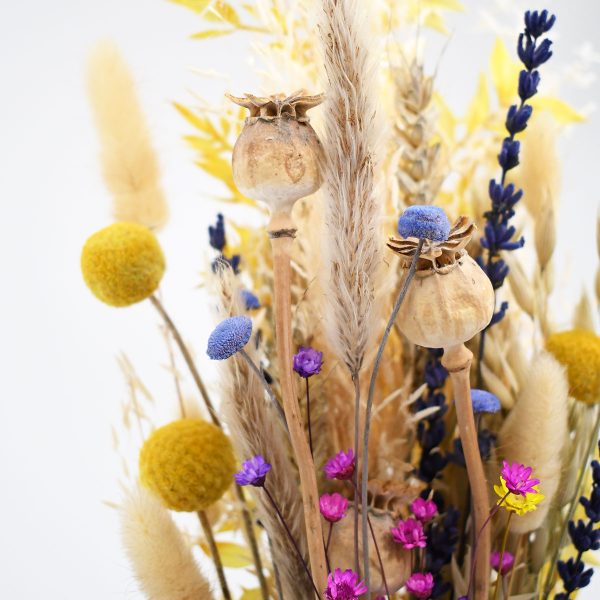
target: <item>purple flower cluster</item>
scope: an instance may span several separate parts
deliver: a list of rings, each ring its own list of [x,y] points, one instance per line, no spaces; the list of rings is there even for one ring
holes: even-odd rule
[[[399,521],[396,527],[392,528],[390,532],[395,542],[402,545],[405,549],[424,548],[427,546],[427,539],[421,521],[411,518]]]
[[[364,582],[359,581],[359,577],[354,571],[350,570],[343,571],[340,569],[335,569],[335,571],[329,574],[325,596],[326,600],[358,600],[361,595],[367,592],[367,588]]]
[[[347,452],[341,451],[329,460],[324,467],[324,471],[328,479],[349,480],[353,478],[355,467],[355,457],[352,449],[349,449]]]
[[[420,600],[426,600],[430,598],[434,587],[434,579],[432,573],[424,573],[414,572],[406,582],[406,587],[407,591]]]
[[[236,254],[228,258],[223,254],[226,244],[226,238],[224,218],[220,212],[217,216],[216,224],[208,227],[209,239],[209,243],[212,248],[216,250],[219,254],[213,261],[211,266],[213,271],[216,272],[220,266],[227,265],[231,267],[235,274],[239,273],[240,256]]]
[[[597,550],[600,546],[600,497],[600,463],[595,459],[591,464],[593,480],[592,489],[589,497],[582,496],[578,502],[584,507],[588,522],[580,520],[576,523],[572,520],[568,523],[568,530],[571,541],[577,552],[576,558],[571,558],[566,561],[558,561],[557,570],[563,582],[564,592],[556,595],[554,600],[568,600],[573,592],[589,585],[594,571],[593,568],[586,569],[582,557],[583,553],[589,550]]]
[[[503,555],[500,551],[495,551],[491,553],[490,559],[490,563],[493,569],[500,573],[503,576],[510,572],[514,565],[515,557],[511,552],[505,551]],[[502,558],[502,564],[499,563]]]
[[[514,239],[516,228],[509,223],[515,212],[515,206],[522,196],[523,192],[515,188],[514,184],[505,184],[507,172],[519,165],[520,142],[514,139],[516,135],[525,130],[532,113],[532,107],[525,102],[537,93],[540,77],[538,68],[552,57],[551,40],[545,39],[539,42],[539,38],[554,26],[555,16],[549,16],[547,11],[528,11],[525,15],[525,31],[519,35],[518,55],[525,68],[520,72],[518,86],[520,103],[511,106],[508,111],[505,126],[509,136],[504,138],[498,160],[502,171],[500,181],[490,180],[489,195],[492,204],[491,209],[485,213],[486,224],[481,244],[487,252],[487,259],[479,258],[479,263],[490,279],[495,290],[501,287],[510,270],[500,255],[500,251],[510,251],[523,247],[524,238]],[[502,319],[508,307],[508,303],[504,301],[490,322],[490,326]]]
[[[540,479],[531,478],[532,468],[516,462],[510,464],[504,459],[501,471],[501,475],[505,482],[507,488],[512,494],[525,496],[529,493],[538,493],[533,487],[540,483]]]
[[[348,506],[348,500],[339,493],[333,493],[331,494],[323,494],[320,498],[319,504],[321,513],[324,518],[331,523],[334,523],[339,521],[345,517]]]
[[[271,464],[267,463],[261,455],[258,455],[245,461],[240,472],[235,474],[234,477],[237,484],[241,486],[245,486],[250,485],[256,487],[264,487],[266,476],[271,469]]]
[[[293,360],[293,367],[294,371],[304,378],[308,378],[319,373],[323,363],[323,353],[313,348],[301,346],[297,354],[294,355]]]

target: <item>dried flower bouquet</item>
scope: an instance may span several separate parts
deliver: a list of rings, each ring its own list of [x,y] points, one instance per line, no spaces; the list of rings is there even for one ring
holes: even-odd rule
[[[198,132],[187,139],[199,153],[199,165],[227,185],[233,202],[251,204],[264,217],[265,227],[233,225],[220,214],[207,233],[215,255],[204,279],[213,292],[217,323],[206,343],[208,356],[219,364],[218,385],[208,386],[158,291],[166,261],[156,233],[166,220],[166,204],[153,151],[128,70],[113,47],[100,46],[90,65],[90,92],[100,134],[105,179],[114,199],[114,223],[92,235],[83,247],[81,266],[85,282],[97,299],[119,308],[149,299],[162,321],[178,400],[179,419],[155,428],[139,449],[139,473],[120,506],[125,547],[144,595],[155,600],[206,598],[356,600],[360,598],[567,599],[589,584],[594,570],[586,566],[586,552],[600,548],[600,463],[593,461],[600,427],[600,339],[595,332],[591,298],[577,305],[570,330],[556,330],[550,317],[557,185],[550,172],[544,198],[536,190],[544,172],[534,157],[552,152],[536,121],[540,69],[552,56],[550,33],[557,19],[546,11],[527,11],[517,46],[519,70],[497,49],[496,61],[508,60],[497,82],[499,113],[475,103],[459,139],[454,118],[417,58],[408,58],[400,43],[381,62],[377,40],[400,20],[426,15],[428,25],[443,29],[443,2],[368,2],[355,0],[259,1],[236,9],[231,3],[173,0],[199,13],[212,26],[195,37],[204,38],[249,31],[272,37],[257,49],[275,72],[282,60],[297,82],[325,93],[234,97],[218,117],[176,106]],[[528,229],[519,212],[534,216],[533,279],[529,284],[521,255]],[[131,410],[140,422],[147,417],[137,392],[145,390],[128,361],[122,360],[132,392]],[[176,524],[168,511],[196,513],[202,534],[199,543]],[[184,362],[203,406],[197,406],[182,395],[177,360]],[[212,560],[217,586],[190,551],[197,543]],[[253,584],[239,592],[235,568],[245,570]],[[550,105],[577,120],[575,111],[556,102]],[[456,171],[455,188],[442,182],[449,171]],[[485,206],[480,180],[488,178]]]

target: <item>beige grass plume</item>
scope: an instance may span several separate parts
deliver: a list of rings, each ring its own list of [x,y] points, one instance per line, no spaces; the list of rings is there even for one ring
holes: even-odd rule
[[[199,598],[213,599],[209,583],[196,564],[191,551],[167,510],[147,491],[139,487],[129,493],[120,509],[122,536],[125,549],[132,565],[141,590],[150,600],[195,600]]]
[[[509,462],[515,461],[532,467],[535,477],[540,479],[539,489],[546,496],[536,510],[512,520],[511,529],[519,534],[533,531],[542,525],[557,494],[561,473],[561,459],[563,447],[567,440],[568,404],[568,384],[564,368],[548,353],[542,352],[533,358],[524,387],[521,389],[517,402],[504,423],[499,434],[499,454]]]
[[[301,549],[306,556],[306,539],[304,529],[303,506],[294,466],[289,457],[290,450],[274,409],[269,405],[262,385],[243,359],[233,357],[223,363],[220,380],[223,417],[231,432],[231,438],[239,457],[245,459],[260,454],[273,466],[267,481],[269,488]],[[273,557],[278,569],[285,598],[309,599],[313,597],[312,589],[286,533],[263,492],[252,488],[258,515],[270,539],[273,549]],[[210,284],[217,289],[213,297],[220,299],[219,318],[243,314],[240,283],[228,266],[224,265],[211,278]],[[257,354],[253,349],[251,341],[244,349],[258,365]]]
[[[322,0],[324,17],[319,28],[328,83],[324,113],[324,146],[327,159],[324,174],[323,198],[325,203],[324,288],[326,303],[325,327],[335,350],[355,377],[359,372],[375,331],[373,323],[378,315],[376,300],[377,276],[381,261],[380,202],[375,192],[374,155],[379,137],[375,117],[376,109],[373,101],[377,84],[369,49],[374,43],[368,32],[369,16],[358,7],[365,4],[356,0]]]
[[[157,228],[164,224],[167,218],[167,205],[161,185],[159,165],[140,105],[131,73],[115,45],[109,42],[101,42],[90,55],[88,70],[88,90],[94,118],[100,139],[103,175],[107,187],[113,197],[113,215],[116,220],[140,223],[151,228]]]

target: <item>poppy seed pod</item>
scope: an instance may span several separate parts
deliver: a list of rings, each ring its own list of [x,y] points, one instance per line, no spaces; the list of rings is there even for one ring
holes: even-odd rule
[[[494,293],[490,280],[476,262],[465,251],[475,226],[466,217],[461,217],[453,226],[447,240],[439,242],[425,240],[418,263],[414,281],[410,287],[398,315],[398,324],[402,332],[412,343],[429,348],[444,348],[464,343],[486,327],[492,318],[495,304]],[[418,243],[417,238],[397,239],[392,237],[387,245],[401,256],[403,267],[408,268]]]
[[[241,192],[252,199],[267,204],[272,214],[284,213],[289,214],[296,201],[317,191],[322,184],[321,165],[324,158],[322,146],[314,130],[311,126],[306,112],[322,102],[324,95],[308,96],[298,92],[287,98],[281,94],[268,97],[258,97],[248,94],[243,98],[228,96],[233,102],[250,110],[250,114],[234,147],[232,161],[234,181]]]

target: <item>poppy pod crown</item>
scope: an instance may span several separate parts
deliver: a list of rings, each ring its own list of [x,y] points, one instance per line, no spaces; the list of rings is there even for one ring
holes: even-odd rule
[[[467,217],[460,217],[452,227],[446,240],[434,241],[425,239],[417,265],[415,279],[409,289],[398,316],[398,325],[410,341],[418,345],[431,348],[443,348],[464,343],[486,327],[492,318],[494,307],[494,293],[490,280],[475,261],[470,257],[465,249],[475,229],[474,225]],[[387,246],[400,255],[402,268],[407,269],[417,249],[419,239],[410,237],[401,239],[391,237]]]

